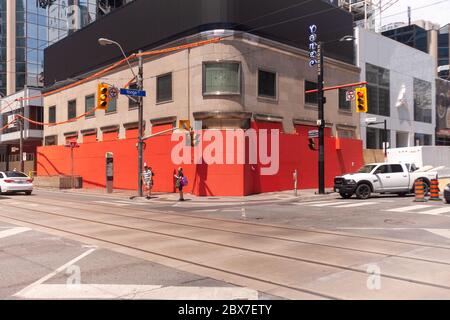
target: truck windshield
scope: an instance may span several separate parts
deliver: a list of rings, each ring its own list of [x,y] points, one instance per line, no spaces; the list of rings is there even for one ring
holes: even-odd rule
[[[366,165],[362,167],[356,172],[361,173],[369,173],[377,166],[375,165]]]

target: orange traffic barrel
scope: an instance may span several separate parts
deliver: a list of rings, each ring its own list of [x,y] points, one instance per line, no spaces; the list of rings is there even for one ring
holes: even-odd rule
[[[437,201],[441,201],[440,194],[439,186],[439,182],[438,179],[433,179],[431,180],[430,191],[430,200]]]
[[[414,189],[415,193],[415,202],[426,202],[424,191],[424,182],[420,179],[419,179],[415,181],[415,185]]]

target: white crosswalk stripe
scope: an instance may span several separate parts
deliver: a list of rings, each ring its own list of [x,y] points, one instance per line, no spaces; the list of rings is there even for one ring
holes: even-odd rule
[[[329,202],[323,203],[313,204],[310,206],[317,207],[334,206],[339,205],[348,204],[348,202],[338,201],[340,202]]]
[[[411,206],[407,206],[398,208],[390,209],[389,209],[385,211],[394,212],[407,212],[422,209],[426,209],[432,207],[428,205],[409,205]]]
[[[419,213],[424,214],[438,215],[448,213],[450,213],[450,206],[446,207],[440,208],[424,211],[419,212]]]
[[[373,205],[378,203],[376,202],[360,201],[362,202],[347,204],[337,206],[333,206],[336,208],[347,208],[358,207],[372,205]]]

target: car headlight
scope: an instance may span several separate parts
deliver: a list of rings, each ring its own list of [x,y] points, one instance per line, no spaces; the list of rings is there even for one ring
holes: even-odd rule
[[[356,184],[356,181],[351,179],[350,180],[346,180],[346,184],[347,184],[351,185]]]
[[[449,191],[450,193],[450,185],[448,185],[445,187],[445,191]]]

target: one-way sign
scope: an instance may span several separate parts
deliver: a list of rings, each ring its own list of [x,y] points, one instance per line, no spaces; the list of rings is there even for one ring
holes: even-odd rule
[[[127,89],[121,88],[120,90],[120,94],[123,95],[138,97],[145,97],[146,95],[146,91],[142,90],[132,89]]]

